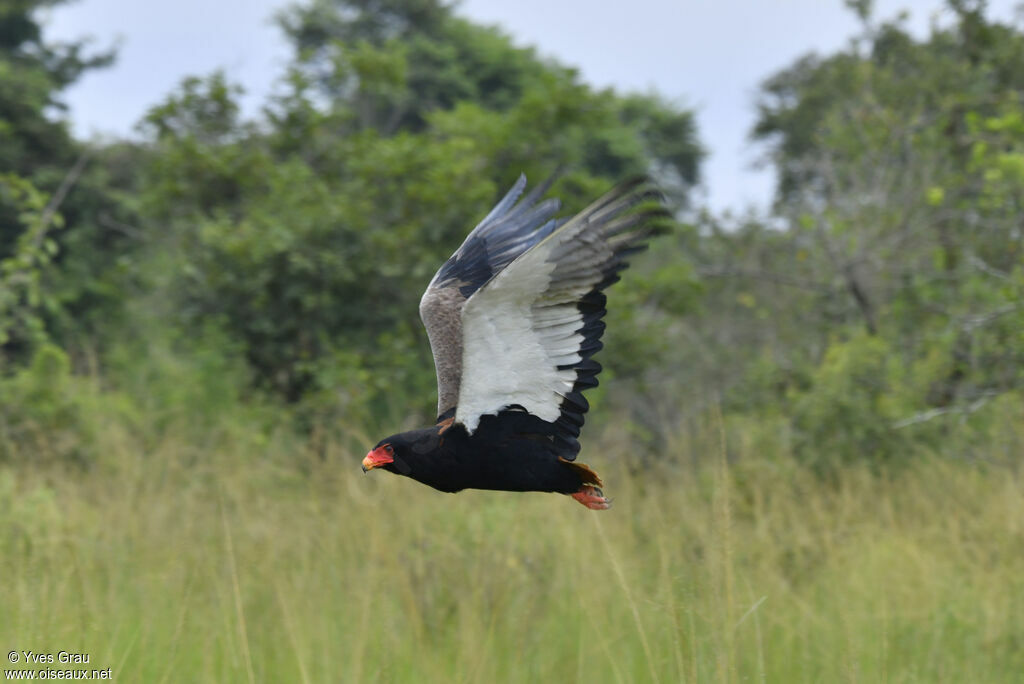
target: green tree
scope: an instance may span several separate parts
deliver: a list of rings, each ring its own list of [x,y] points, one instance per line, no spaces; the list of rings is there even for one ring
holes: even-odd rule
[[[175,310],[185,326],[195,330],[213,320],[240,344],[259,384],[290,400],[321,397],[329,403],[343,387],[350,412],[375,402],[378,409],[397,398],[420,397],[424,412],[429,411],[434,382],[429,350],[415,312],[418,298],[432,274],[521,171],[538,183],[561,166],[566,169],[555,190],[570,212],[627,175],[654,171],[684,202],[701,157],[691,114],[652,96],[624,96],[587,87],[572,70],[539,59],[531,49],[518,48],[503,34],[456,17],[447,5],[433,0],[417,3],[319,1],[293,7],[281,21],[296,47],[296,57],[259,124],[238,120],[237,90],[220,75],[189,80],[148,114],[142,126],[149,144],[140,202],[155,253],[177,255],[176,277],[164,285],[180,305]]]
[[[479,26],[455,15],[450,5],[440,0],[418,0],[414,2],[369,2],[365,0],[318,0],[294,6],[280,15],[280,23],[293,42],[297,55],[288,81],[302,97],[281,99],[275,115],[279,122],[309,123],[311,102],[328,102],[331,125],[338,134],[370,128],[387,137],[401,131],[418,133],[430,128],[434,112],[452,112],[468,102],[488,114],[521,111],[523,116],[536,116],[534,139],[545,135],[552,149],[539,146],[530,149],[533,162],[584,168],[594,176],[616,177],[636,171],[652,171],[665,183],[679,190],[675,199],[685,201],[685,190],[698,180],[698,163],[703,154],[696,140],[693,114],[652,96],[619,96],[609,91],[597,92],[581,83],[575,70],[538,57],[533,48],[520,48],[498,29]],[[573,124],[604,128],[587,136],[588,150],[578,150],[580,134],[576,134],[572,150],[558,145],[548,124],[562,125],[563,136],[573,135]],[[518,134],[531,133],[521,120],[515,128]],[[310,140],[307,129],[289,140]],[[505,166],[498,163],[499,173],[507,174]]]
[[[3,265],[0,279],[0,359],[21,361],[54,330],[67,302],[82,299],[63,285],[52,282],[59,273],[47,265],[67,258],[60,250],[86,224],[96,208],[105,204],[102,173],[90,172],[86,167],[89,155],[85,148],[71,138],[62,111],[61,92],[89,69],[101,67],[112,61],[113,52],[89,52],[87,41],[56,44],[45,40],[37,16],[40,11],[60,3],[52,0],[15,0],[0,7],[0,176],[0,261]]]
[[[1024,100],[1024,35],[1018,28],[987,19],[982,2],[949,2],[954,22],[918,40],[898,21],[875,23],[868,3],[850,3],[864,21],[863,33],[835,55],[802,58],[763,84],[754,138],[763,142],[779,180],[773,216],[762,219],[709,219],[690,252],[705,289],[692,329],[710,376],[697,386],[712,387],[732,410],[785,417],[799,452],[818,460],[824,444],[834,460],[856,457],[882,460],[932,446],[966,420],[1004,394],[1019,394],[1024,385],[1024,289],[1024,237],[1021,232],[1021,113]]]
[[[86,40],[61,45],[45,41],[36,15],[41,9],[60,4],[60,0],[12,0],[0,6],[0,170],[20,175],[46,192],[54,192],[82,151],[69,134],[66,121],[54,114],[63,110],[60,93],[88,70],[106,65],[113,59],[113,52],[88,53]],[[16,208],[9,205],[0,206],[0,255],[9,254],[18,235],[25,229],[16,216]]]

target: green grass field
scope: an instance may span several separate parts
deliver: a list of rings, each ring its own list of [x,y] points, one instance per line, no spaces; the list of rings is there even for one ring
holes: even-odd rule
[[[102,435],[108,457],[92,469],[23,463],[0,468],[0,644],[10,650],[83,652],[122,682],[557,682],[1024,682],[1024,480],[1009,469],[934,460],[884,477],[850,467],[826,485],[785,458],[760,459],[753,444],[728,445],[734,461],[726,465],[720,447],[693,462],[682,439],[657,467],[627,471],[625,440],[611,436],[585,446],[584,459],[602,473],[616,505],[609,512],[592,512],[558,495],[469,492],[448,496],[386,473],[361,474],[359,452],[329,444],[322,458],[284,438],[260,440],[222,436],[203,446],[170,436],[144,449],[115,429]]]

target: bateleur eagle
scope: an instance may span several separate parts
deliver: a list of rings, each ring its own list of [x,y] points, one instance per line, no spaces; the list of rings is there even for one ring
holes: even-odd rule
[[[430,341],[438,382],[438,417],[435,426],[396,434],[381,440],[362,461],[363,471],[379,468],[400,474],[445,492],[475,489],[566,493],[590,509],[608,509],[597,473],[574,460],[581,447],[577,441],[589,405],[582,392],[596,385],[601,366],[591,358],[601,347],[606,299],[603,292],[627,265],[623,257],[645,248],[644,241],[656,232],[657,220],[666,215],[658,194],[641,178],[621,184],[570,219],[554,218],[561,205],[557,199],[541,199],[551,182],[537,187],[520,200],[527,183],[523,175],[433,277],[418,307]]]

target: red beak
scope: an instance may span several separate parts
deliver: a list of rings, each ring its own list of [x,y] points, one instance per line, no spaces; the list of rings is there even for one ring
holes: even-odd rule
[[[386,445],[370,451],[362,461],[362,468],[364,472],[374,469],[393,462],[393,458],[385,448]]]

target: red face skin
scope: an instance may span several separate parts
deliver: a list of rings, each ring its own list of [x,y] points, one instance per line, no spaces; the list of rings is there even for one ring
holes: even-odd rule
[[[393,462],[394,458],[394,451],[390,444],[384,444],[368,453],[362,462],[362,468],[364,472],[380,467]]]

